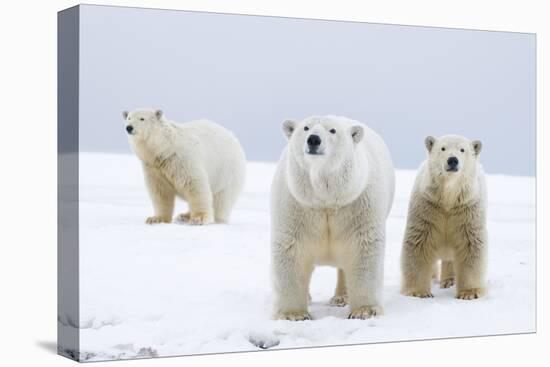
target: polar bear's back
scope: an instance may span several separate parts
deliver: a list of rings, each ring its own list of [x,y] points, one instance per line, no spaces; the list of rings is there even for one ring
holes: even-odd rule
[[[228,181],[235,180],[244,180],[246,168],[246,160],[244,151],[238,140],[232,132],[213,121],[203,119],[182,123],[174,123],[182,137],[184,144],[193,144],[192,150],[194,155],[200,160],[199,164],[207,171],[212,189],[214,193],[226,186]]]

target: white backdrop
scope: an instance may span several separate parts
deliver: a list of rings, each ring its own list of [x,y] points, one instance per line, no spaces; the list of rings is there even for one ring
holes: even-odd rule
[[[0,194],[2,228],[0,242],[2,246],[1,265],[2,289],[0,341],[3,348],[2,365],[71,365],[75,363],[55,355],[56,311],[56,95],[56,11],[74,5],[72,1],[23,1],[3,3],[0,24],[3,46],[0,73],[0,87],[3,104],[3,137],[0,149],[3,171]],[[373,22],[534,32],[538,33],[538,66],[549,63],[550,25],[544,15],[548,13],[541,1],[457,1],[383,1],[375,5],[342,0],[325,3],[314,1],[271,0],[259,2],[254,0],[228,1],[96,1],[102,4],[132,5],[239,13],[366,21]],[[381,365],[418,362],[427,365],[462,366],[467,363],[507,366],[528,365],[547,357],[546,349],[550,342],[548,319],[540,312],[538,320],[539,334],[532,335],[386,344],[256,353],[170,358],[158,360],[114,362],[118,366],[215,366],[276,366],[303,363],[325,365],[364,364]],[[545,184],[544,159],[548,152],[540,142],[549,141],[548,130],[542,129],[543,110],[548,111],[550,100],[542,91],[550,86],[550,73],[538,71],[538,201],[545,204],[538,207],[538,270],[539,310],[549,303],[548,294],[541,293],[548,276],[543,280],[541,263],[550,263],[548,251],[543,251],[544,233],[542,213],[549,203],[540,191]]]

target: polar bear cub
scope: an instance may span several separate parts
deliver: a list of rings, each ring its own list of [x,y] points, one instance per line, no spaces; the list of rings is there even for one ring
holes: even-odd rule
[[[431,288],[431,279],[434,267],[439,259],[442,259],[440,281],[441,288],[447,288],[456,283],[456,298],[469,300],[483,296],[485,292],[487,252],[487,240],[486,219],[487,197],[486,186],[483,169],[479,162],[482,143],[478,140],[471,141],[461,136],[449,135],[438,138],[427,136],[425,143],[428,153],[428,159],[420,166],[411,196],[401,258],[402,278],[402,294],[419,297],[432,297]]]
[[[228,222],[231,211],[244,185],[246,172],[245,154],[237,139],[231,132],[219,125],[207,120],[199,120],[180,124],[167,120],[161,110],[145,109],[138,109],[130,112],[124,111],[123,116],[130,145],[142,162],[146,183],[155,211],[155,215],[147,218],[146,223],[150,224],[163,222],[167,223],[172,221],[176,195],[189,203],[189,212],[178,215],[177,220],[197,225]]]
[[[382,138],[364,124],[343,117],[331,116],[313,116],[299,122],[288,120],[283,123],[283,130],[289,141],[281,156],[272,185],[271,202],[271,217],[272,269],[274,296],[274,319],[303,320],[310,318],[308,311],[308,290],[313,269],[317,265],[329,265],[339,268],[336,293],[332,300],[333,304],[342,305],[349,301],[350,307],[349,318],[365,319],[381,313],[385,239],[385,223],[392,205],[394,193],[394,171],[390,154]]]

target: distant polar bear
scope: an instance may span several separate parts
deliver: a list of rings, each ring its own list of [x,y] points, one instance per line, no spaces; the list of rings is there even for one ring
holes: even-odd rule
[[[487,199],[486,186],[483,170],[478,160],[482,145],[479,140],[471,141],[461,136],[450,135],[437,138],[427,137],[425,142],[428,152],[428,159],[420,166],[410,201],[408,217],[401,258],[402,276],[402,294],[419,297],[432,297],[431,282],[434,266],[438,260],[442,259],[440,281],[441,288],[447,288],[455,284],[455,274],[457,287],[456,298],[469,300],[483,296],[485,292],[487,252],[487,241],[486,218]]]
[[[245,156],[242,148],[235,136],[228,130],[215,123],[205,120],[199,120],[180,124],[167,120],[161,110],[139,109],[130,112],[124,111],[123,115],[130,144],[137,156],[141,159],[144,171],[146,184],[155,210],[155,215],[147,218],[146,223],[150,224],[163,222],[167,223],[172,221],[175,199],[177,195],[189,204],[189,212],[178,216],[178,220],[197,225],[208,224],[213,222],[224,223],[228,221],[233,207],[244,185],[246,170]]]
[[[288,120],[283,123],[283,130],[289,141],[280,158],[272,186],[271,200],[272,236],[272,269],[274,293],[274,319],[303,320],[310,318],[308,311],[308,289],[314,265],[330,265],[339,268],[336,293],[330,303],[343,306],[349,299],[350,311],[349,318],[365,319],[381,313],[385,240],[385,223],[391,208],[394,192],[394,170],[389,152],[382,138],[364,124],[343,117],[326,116],[322,117],[310,117],[300,122]]]

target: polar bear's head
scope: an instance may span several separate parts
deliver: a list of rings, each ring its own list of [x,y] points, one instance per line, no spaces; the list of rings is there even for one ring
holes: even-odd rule
[[[477,140],[472,141],[462,136],[454,135],[448,135],[437,138],[430,136],[426,137],[425,144],[428,151],[428,161],[430,172],[434,175],[443,178],[456,178],[475,171],[477,163],[482,147],[481,141]]]
[[[356,144],[362,140],[364,133],[363,127],[358,124],[345,123],[340,119],[329,116],[325,117],[314,116],[305,119],[299,122],[292,120],[287,120],[283,122],[283,130],[289,141],[289,148],[293,156],[300,164],[304,168],[314,165],[325,164],[328,162],[334,164],[344,159],[354,152]]]
[[[366,158],[362,141],[365,134],[364,128],[360,123],[342,117],[332,116],[312,116],[301,121],[287,120],[283,122],[283,130],[289,141],[287,151],[290,172],[287,176],[289,188],[294,197],[303,204],[321,207],[335,207],[347,204],[354,200],[365,188],[368,174]]]
[[[166,122],[163,117],[163,113],[161,110],[147,109],[137,109],[129,112],[125,110],[122,114],[125,122],[125,129],[130,139],[136,139],[145,140],[150,136],[153,131],[157,131],[159,126]]]

